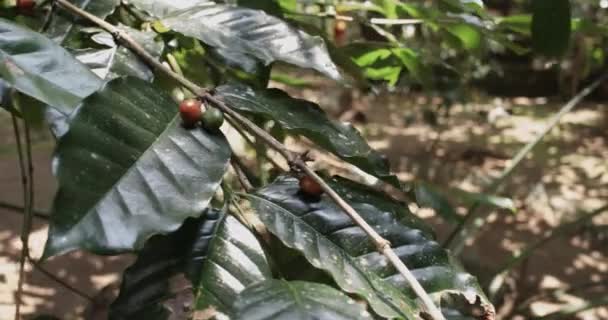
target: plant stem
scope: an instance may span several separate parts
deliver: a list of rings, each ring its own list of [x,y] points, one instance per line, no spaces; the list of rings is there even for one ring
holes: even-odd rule
[[[253,186],[247,177],[243,168],[244,166],[241,161],[241,159],[237,157],[233,154],[230,161],[231,161],[231,165],[233,168],[240,183],[247,193],[255,188]]]
[[[28,248],[27,243],[23,240],[27,237],[25,234],[27,223],[25,217],[22,224],[21,236],[20,236],[22,246],[20,255],[18,280],[17,289],[15,297],[15,320],[21,319],[21,306],[22,302],[23,286],[25,279],[25,262],[28,255]],[[18,122],[15,115],[11,114],[13,129],[16,142],[21,179],[21,183],[23,196],[23,200],[25,205],[24,214],[26,218],[29,210],[27,210],[29,199],[28,200],[27,176],[24,161],[23,149],[21,143],[21,136]],[[15,93],[10,94],[13,96],[12,102],[15,103]]]
[[[1,201],[0,202],[0,208],[10,210],[10,211],[23,214],[25,209],[24,207],[17,205]],[[49,220],[49,214],[39,210],[34,209],[33,212],[34,217],[36,217],[45,220]]]
[[[180,83],[201,98],[206,100],[238,122],[238,124],[263,141],[285,158],[290,165],[298,168],[312,177],[345,212],[352,218],[354,222],[362,228],[375,244],[378,251],[382,253],[401,274],[420,299],[433,320],[445,320],[439,309],[421,285],[392,249],[389,241],[383,238],[345,201],[320,177],[310,168],[298,154],[293,152],[267,132],[248,119],[227,106],[223,101],[214,96],[210,92],[164,66],[152,56],[147,53],[140,44],[139,44],[127,34],[121,31],[109,23],[71,4],[65,0],[54,0],[69,11],[93,22],[113,34],[121,42],[153,67],[169,76]]]
[[[571,99],[551,118],[549,122],[543,130],[536,138],[524,146],[515,156],[511,161],[509,166],[505,168],[497,179],[484,192],[492,194],[497,192],[505,181],[509,178],[514,171],[525,158],[560,121],[564,115],[568,113],[586,97],[594,91],[602,82],[608,78],[608,73],[605,73]],[[455,229],[444,243],[444,247],[448,247],[452,251],[454,255],[459,255],[468,239],[474,236],[489,213],[477,209],[481,206],[481,202],[475,202],[470,207],[463,221]]]

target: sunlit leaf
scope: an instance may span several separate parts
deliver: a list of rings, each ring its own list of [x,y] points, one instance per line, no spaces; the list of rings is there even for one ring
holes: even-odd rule
[[[299,281],[269,280],[247,288],[241,293],[235,303],[235,320],[255,320],[327,319],[338,320],[371,319],[371,315],[367,312],[363,306],[336,289],[322,284]]]
[[[101,86],[102,82],[98,77],[66,51],[49,39],[36,32],[32,31],[7,20],[0,19],[0,78],[19,91],[45,103],[55,108],[60,112],[67,115],[77,106],[80,101],[97,90]]]
[[[200,129],[183,129],[175,104],[168,95],[149,84],[136,78],[120,78],[110,82],[102,89],[86,99],[71,120],[69,131],[59,139],[54,162],[59,183],[59,189],[54,201],[52,217],[44,256],[47,257],[79,248],[98,253],[114,253],[134,250],[142,247],[146,239],[157,233],[166,233],[177,229],[185,218],[198,216],[207,206],[224,174],[231,150],[221,132],[212,134]]]
[[[82,26],[87,21],[78,18],[74,15],[64,10],[56,9],[50,23],[46,30],[45,34],[57,43],[66,44],[66,40],[77,35]],[[98,17],[103,19],[112,13],[120,3],[120,0],[70,0],[69,2],[82,9]]]
[[[144,248],[139,254],[136,263],[127,269],[124,275],[119,297],[112,303],[110,319],[185,319],[205,313],[217,315],[233,313],[233,301],[245,287],[270,278],[270,270],[262,249],[254,235],[235,218],[214,209],[208,209],[200,218],[187,220],[180,229],[166,236],[156,236],[149,240]]]
[[[167,16],[162,19],[162,24],[175,31],[200,40],[211,46],[251,55],[268,64],[277,61],[281,61],[302,67],[314,69],[337,81],[343,79],[332,61],[322,38],[311,36],[303,31],[293,27],[276,17],[267,14],[262,11],[226,5],[215,4],[217,5],[202,5]]]
[[[330,199],[326,195],[317,200],[300,192],[297,178],[282,176],[270,185],[265,187],[249,198],[254,208],[269,230],[282,240],[285,244],[302,252],[311,264],[330,273],[341,288],[349,292],[357,293],[365,297],[375,311],[385,316],[396,316],[389,313],[371,297],[367,296],[368,292],[352,284],[360,286],[370,283],[382,284],[382,289],[375,287],[386,295],[394,293],[391,288],[398,288],[414,299],[415,296],[404,279],[394,268],[383,255],[377,252],[375,246],[363,230]],[[363,218],[382,236],[390,241],[396,253],[410,269],[427,292],[442,296],[456,294],[464,296],[470,305],[480,300],[487,314],[493,314],[493,308],[478,285],[476,278],[465,272],[446,251],[433,238],[426,230],[422,222],[410,213],[406,206],[366,187],[344,179],[335,179],[330,181],[330,185],[351,204]],[[376,278],[372,276],[365,282],[353,271],[358,271],[368,277],[373,273]]]
[[[380,155],[369,146],[356,129],[350,125],[330,120],[321,108],[317,105],[308,101],[292,98],[284,92],[278,89],[254,90],[245,86],[236,84],[217,87],[216,91],[219,97],[238,111],[250,115],[256,115],[276,121],[286,132],[307,137],[321,147],[333,153],[344,160],[377,177],[397,186],[399,185],[397,178],[390,173],[387,164]]]

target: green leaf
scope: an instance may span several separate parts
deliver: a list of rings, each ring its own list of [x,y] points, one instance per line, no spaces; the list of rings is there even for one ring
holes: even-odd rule
[[[323,148],[335,154],[344,160],[358,167],[364,171],[392,184],[398,187],[399,183],[395,176],[390,174],[388,166],[381,156],[369,146],[356,129],[350,125],[330,120],[319,106],[311,102],[293,98],[281,90],[275,89],[260,90],[256,91],[243,85],[234,84],[217,87],[216,91],[219,97],[231,107],[244,114],[261,116],[276,121],[287,133],[305,136]]]
[[[463,220],[457,213],[453,207],[445,197],[439,192],[430,186],[426,184],[422,183],[416,183],[414,189],[417,204],[421,207],[426,207],[434,209],[435,211],[447,221],[453,223],[459,223]]]
[[[232,216],[227,216],[203,250],[201,245],[197,243],[193,256],[190,260],[197,263],[195,268],[189,268],[199,272],[195,273],[190,272],[192,279],[197,279],[195,306],[195,310],[206,310],[211,309],[226,314],[233,313],[232,309],[235,298],[242,290],[253,284],[272,278],[271,270],[261,245],[253,233]]]
[[[210,46],[251,55],[268,64],[278,60],[305,68],[312,68],[335,80],[342,80],[340,73],[332,61],[322,38],[312,36],[298,29],[291,26],[279,18],[269,15],[262,11],[243,8],[227,5],[212,4],[208,5],[202,5],[164,17],[161,21],[166,27],[182,34],[201,40]]]
[[[530,36],[531,32],[532,16],[529,14],[521,14],[519,15],[513,15],[505,17],[499,19],[497,26],[500,28],[504,28],[518,33],[526,36]]]
[[[384,256],[377,252],[375,246],[366,234],[330,199],[325,195],[318,199],[312,199],[300,193],[297,178],[284,176],[279,178],[272,184],[258,191],[255,196],[249,197],[253,207],[269,230],[282,240],[286,245],[296,248],[303,253],[312,264],[330,273],[341,288],[349,292],[355,292],[366,298],[374,310],[384,316],[394,317],[383,304],[368,296],[369,292],[378,294],[378,290],[388,296],[396,295],[393,288],[399,288],[413,299],[415,296],[404,280]],[[493,312],[493,308],[478,285],[475,277],[463,271],[455,261],[433,238],[421,225],[421,221],[411,214],[403,204],[393,201],[386,196],[367,187],[345,179],[332,179],[330,184],[380,235],[390,241],[396,253],[428,292],[442,297],[451,294],[462,294],[471,305],[479,298],[488,314]],[[363,286],[364,290],[359,287],[353,288],[352,283],[360,285],[369,283],[382,284],[382,288],[376,286],[371,288]],[[365,282],[353,271],[358,271],[367,278],[369,282]],[[392,301],[406,301],[402,298]],[[347,283],[345,279],[351,279],[351,283]]]
[[[347,216],[334,215],[332,219],[317,215],[317,211],[307,206],[298,192],[298,183],[296,178],[282,177],[270,185],[253,195],[245,195],[258,215],[269,231],[276,235],[285,245],[302,252],[309,262],[314,266],[328,272],[340,288],[347,292],[356,294],[367,300],[374,311],[385,318],[414,318],[418,310],[415,303],[387,281],[380,277],[342,247],[340,235],[348,235],[355,227],[349,224],[350,220]],[[318,205],[329,205],[329,201],[315,204]],[[359,240],[359,244],[366,243]],[[334,207],[334,212],[339,209]],[[345,229],[342,225],[348,225]]]
[[[109,319],[167,319],[173,311],[166,303],[177,297],[185,297],[191,307],[194,298],[193,289],[186,277],[189,266],[197,266],[195,262],[200,254],[204,255],[208,245],[209,239],[213,234],[223,216],[219,210],[213,209],[208,209],[197,219],[189,219],[177,230],[167,235],[158,235],[149,239],[142,250],[138,253],[137,261],[124,271],[119,295],[112,304]],[[175,286],[181,282],[182,286]]]
[[[471,192],[460,189],[451,189],[450,192],[456,193],[456,196],[460,198],[464,201],[472,204],[475,203],[479,203],[499,208],[508,210],[516,213],[517,209],[512,199],[498,196],[475,192]]]
[[[460,23],[456,24],[453,24],[446,26],[446,31],[458,38],[463,49],[470,51],[476,50],[480,48],[482,40],[482,34],[477,28],[472,25],[464,23]]]
[[[197,6],[214,5],[214,3],[208,0],[130,0],[129,3],[144,11],[148,12],[150,14],[159,18],[163,18],[172,14],[189,11],[190,10]]]
[[[67,44],[68,40],[76,35],[82,29],[82,25],[86,23],[85,20],[79,19],[72,14],[64,10],[56,10],[45,33],[49,37],[58,43]],[[114,11],[116,7],[120,4],[120,0],[70,0],[69,2],[82,9],[102,19],[104,19]]]
[[[95,42],[110,48],[91,48],[74,51],[77,59],[86,65],[99,77],[105,80],[109,80],[124,76],[133,76],[148,81],[152,81],[154,74],[152,70],[138,57],[129,49],[118,45],[114,40],[112,35],[106,32],[100,32],[90,38]],[[160,57],[164,49],[164,43],[155,41],[156,34],[152,32],[143,32],[120,24],[119,28],[127,33],[140,44],[145,48],[148,53],[157,58]]]
[[[147,238],[158,233],[166,233],[177,229],[185,218],[197,216],[205,209],[223,177],[230,155],[230,149],[222,133],[212,134],[200,129],[187,130],[183,128],[175,104],[168,95],[142,80],[135,78],[120,78],[110,82],[102,89],[86,99],[70,121],[70,130],[59,140],[54,163],[59,183],[59,189],[54,201],[52,218],[44,256],[47,257],[79,248],[102,254],[124,252],[141,248]]]
[[[45,103],[52,106],[65,115],[70,114],[80,101],[94,92],[102,85],[102,81],[83,65],[62,48],[49,39],[36,32],[30,30],[4,19],[0,19],[0,78],[19,91]]]
[[[179,230],[166,236],[156,236],[149,240],[135,263],[125,271],[119,297],[113,302],[109,319],[185,319],[190,317],[182,314],[195,312],[197,306],[225,314],[232,312],[232,302],[247,285],[269,279],[270,270],[262,249],[254,235],[236,219],[215,209],[208,209],[200,218],[187,220]],[[205,295],[200,293],[203,289],[196,288],[200,278],[200,283],[205,289]]]
[[[236,312],[234,319],[251,320],[290,320],[294,319],[305,320],[343,320],[372,318],[363,306],[339,291],[329,286],[321,284],[301,281],[269,280],[247,288],[241,293],[235,302],[234,308]]]
[[[562,56],[568,48],[570,40],[571,30],[571,6],[569,0],[532,0],[532,37],[533,47],[536,52],[549,56]]]

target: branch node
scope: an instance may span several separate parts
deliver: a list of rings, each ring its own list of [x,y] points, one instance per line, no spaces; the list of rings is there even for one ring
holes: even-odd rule
[[[376,241],[376,245],[377,249],[378,252],[383,253],[386,249],[390,249],[392,247],[390,241],[382,238]]]

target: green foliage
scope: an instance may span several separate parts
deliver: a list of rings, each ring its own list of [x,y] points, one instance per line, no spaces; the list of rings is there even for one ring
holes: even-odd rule
[[[330,319],[343,320],[372,318],[362,305],[356,303],[353,299],[349,298],[343,293],[328,286],[321,284],[296,281],[291,282],[278,280],[269,280],[250,287],[241,293],[235,303],[236,314],[234,319],[250,320],[291,319]]]
[[[49,39],[36,32],[9,21],[0,18],[0,76],[4,81],[23,93],[31,96],[55,108],[63,114],[69,114],[82,99],[94,92],[100,87],[102,82],[87,68],[79,62],[64,49]]]
[[[115,25],[130,36],[122,40],[58,6],[42,33],[25,28],[18,12],[2,13],[11,20],[0,19],[0,105],[30,122],[49,105],[47,123],[60,127],[53,164],[59,187],[53,206],[44,258],[81,248],[99,254],[136,253],[137,261],[125,272],[120,294],[112,306],[111,319],[200,319],[226,316],[236,319],[340,319],[383,318],[418,319],[423,308],[413,289],[364,232],[327,194],[315,197],[301,193],[297,178],[303,174],[290,163],[290,173],[252,191],[241,176],[241,186],[227,167],[233,154],[218,121],[205,120],[205,128],[183,128],[175,101],[194,94],[207,101],[210,95],[227,105],[206,103],[207,115],[229,120],[227,125],[251,132],[247,126],[239,127],[238,113],[249,118],[268,134],[283,142],[285,134],[304,137],[317,147],[395,187],[402,187],[387,163],[353,126],[332,120],[318,104],[293,97],[281,90],[268,88],[273,67],[283,64],[274,78],[293,85],[309,84],[291,73],[292,68],[312,69],[332,80],[342,81],[350,76],[355,84],[370,90],[385,86],[449,94],[464,89],[495,54],[529,54],[529,41],[537,53],[559,57],[567,51],[572,25],[575,31],[601,37],[604,30],[584,20],[573,21],[569,1],[534,1],[531,12],[500,18],[491,17],[478,0],[340,2],[332,6],[289,1],[130,0],[128,6],[116,0],[70,2]],[[356,210],[380,235],[390,241],[398,257],[451,318],[466,318],[475,304],[482,305],[484,317],[491,318],[494,310],[475,280],[436,240],[430,228],[408,210],[408,206],[375,189],[338,177],[327,180],[330,187]],[[432,207],[447,221],[458,223],[462,220],[444,194],[448,192],[463,202],[477,202],[514,211],[512,200],[451,189],[441,191],[422,181],[411,191],[420,207]],[[152,58],[162,60],[175,74],[168,77],[166,69],[155,70],[124,43],[133,38]],[[255,165],[265,171],[266,137],[258,131],[254,136],[258,153]],[[172,81],[181,76],[207,88],[204,94],[186,91],[192,84]],[[15,108],[15,91],[37,101],[24,108]],[[278,174],[245,169],[256,183]],[[591,45],[587,53],[602,66],[603,54]],[[454,294],[467,302],[457,310],[450,302]],[[32,16],[41,18],[48,6],[42,4]],[[346,25],[345,29],[336,28],[335,11]],[[344,43],[330,42],[347,33]],[[223,200],[222,211],[211,207]]]
[[[550,56],[560,56],[567,50],[570,41],[571,25],[571,11],[570,0],[532,0],[532,9],[533,13],[531,26],[534,49],[538,52]]]
[[[386,163],[379,154],[369,147],[357,130],[350,125],[333,121],[327,118],[323,110],[317,105],[308,101],[293,98],[278,89],[256,90],[240,85],[228,85],[217,87],[217,94],[224,100],[229,103],[238,111],[248,115],[256,115],[275,122],[288,133],[305,136],[321,147],[331,152],[348,162],[377,177],[397,186],[399,185],[397,179],[390,173]]]
[[[54,202],[48,241],[45,250],[46,257],[79,248],[85,248],[94,252],[107,254],[134,250],[143,247],[145,240],[155,233],[164,233],[177,229],[184,219],[199,215],[210,201],[224,174],[230,154],[230,149],[221,133],[210,134],[200,129],[187,130],[182,127],[176,108],[169,96],[158,91],[146,82],[133,78],[120,78],[110,82],[102,89],[85,100],[70,124],[69,130],[58,142],[55,159],[56,173],[59,183],[59,190]]]

